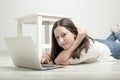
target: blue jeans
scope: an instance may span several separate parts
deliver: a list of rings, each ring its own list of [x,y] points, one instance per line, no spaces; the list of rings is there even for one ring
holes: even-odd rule
[[[120,40],[120,32],[116,32],[118,33],[113,33],[107,38],[103,40],[104,39],[94,39],[97,41],[106,45],[107,45],[110,50],[112,54],[111,56],[112,56],[117,59],[120,59],[120,42],[119,44]],[[119,42],[116,42],[117,39]]]

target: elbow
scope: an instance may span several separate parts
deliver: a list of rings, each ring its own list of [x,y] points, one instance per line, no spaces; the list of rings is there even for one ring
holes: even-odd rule
[[[83,40],[87,35],[87,33],[85,32],[81,33],[83,34]]]
[[[56,58],[54,61],[55,64],[60,64],[60,63]]]
[[[87,35],[87,31],[84,29],[80,29],[82,30],[78,30],[78,34]]]
[[[63,62],[61,60],[57,59],[54,60],[55,64],[59,65]]]
[[[84,38],[87,34],[87,32],[85,31],[80,32],[79,34],[84,36]]]
[[[81,31],[83,32],[78,33],[78,39],[85,38],[87,36],[87,32],[85,31]]]
[[[61,61],[56,59],[54,60],[55,64],[59,64],[57,65],[61,64]]]
[[[83,33],[86,37],[87,33],[85,30]]]

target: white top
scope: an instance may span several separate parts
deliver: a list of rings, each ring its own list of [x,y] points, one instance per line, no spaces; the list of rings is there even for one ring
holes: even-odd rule
[[[111,55],[110,57],[111,53],[109,49],[106,45],[96,41],[94,41],[94,44],[90,39],[90,45],[87,53],[86,54],[84,48],[81,52],[79,60],[78,58],[75,59],[71,58],[70,60],[70,64],[76,64],[84,62],[85,63],[89,63],[97,61],[102,61],[111,60],[115,60]]]

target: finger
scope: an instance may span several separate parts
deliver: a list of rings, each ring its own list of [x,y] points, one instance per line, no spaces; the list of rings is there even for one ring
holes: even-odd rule
[[[44,57],[41,61],[41,63],[44,63],[45,61]]]
[[[48,64],[49,62],[49,60],[45,59],[44,63]]]
[[[45,64],[50,63],[48,62],[50,61],[45,58],[44,57],[41,61],[42,64],[47,63]]]

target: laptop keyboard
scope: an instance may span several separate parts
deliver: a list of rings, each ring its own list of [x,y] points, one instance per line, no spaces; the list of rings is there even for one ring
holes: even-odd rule
[[[60,65],[50,64],[42,64],[43,67],[64,67]]]

